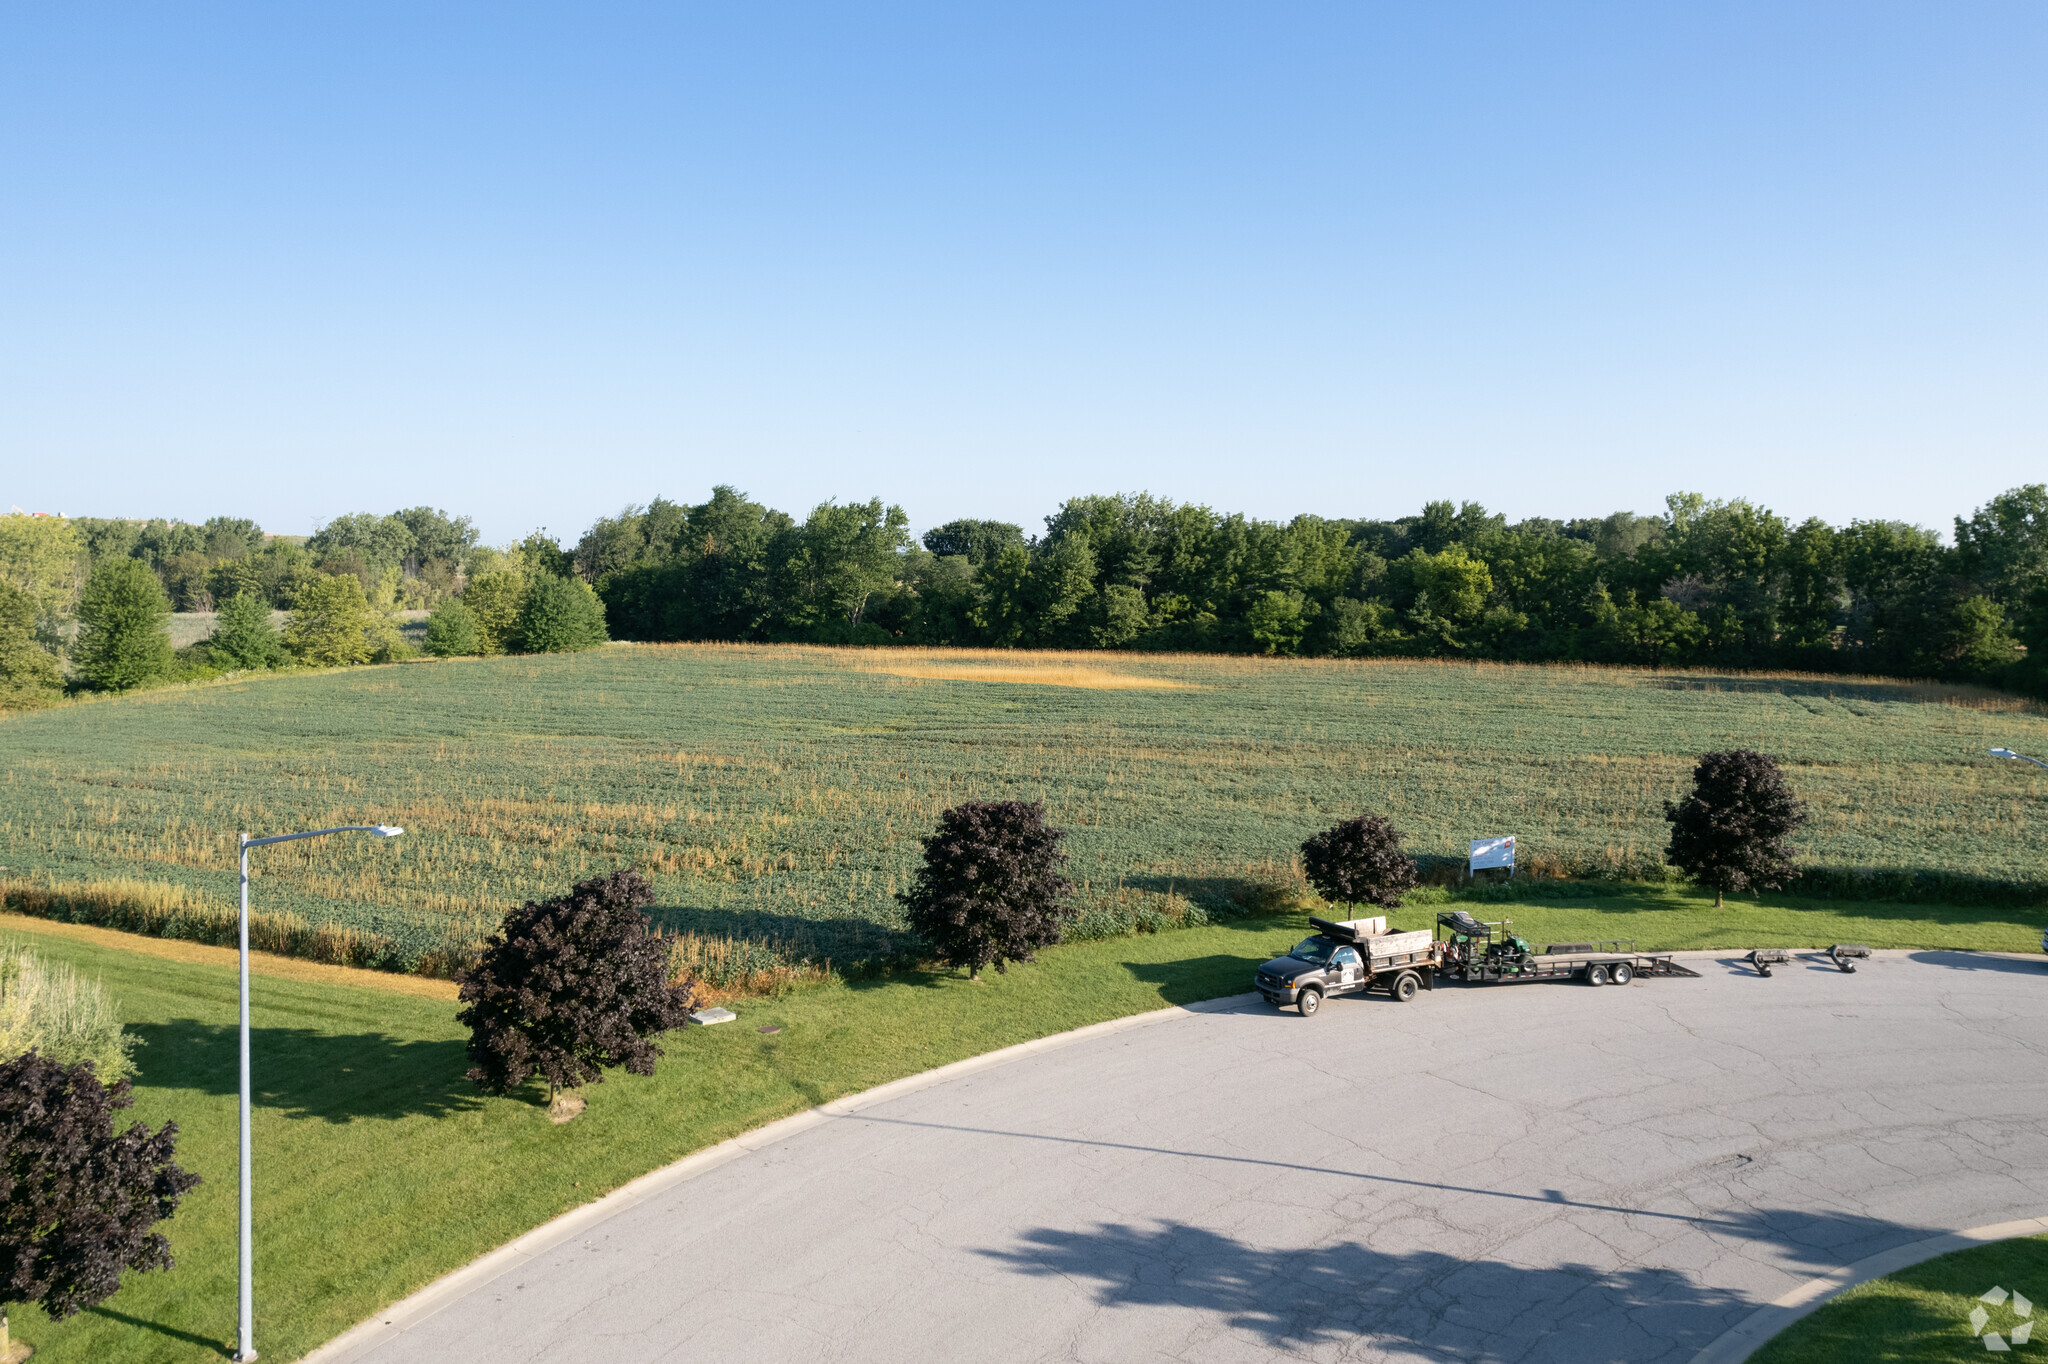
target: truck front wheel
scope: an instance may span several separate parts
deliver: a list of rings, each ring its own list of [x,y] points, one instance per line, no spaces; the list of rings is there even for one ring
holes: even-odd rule
[[[1322,992],[1314,988],[1305,988],[1299,992],[1297,1006],[1302,1016],[1311,1017],[1315,1015],[1322,1002]]]
[[[1395,1001],[1403,1003],[1411,1001],[1419,991],[1420,983],[1418,976],[1410,972],[1404,972],[1396,978],[1390,987],[1390,994]]]

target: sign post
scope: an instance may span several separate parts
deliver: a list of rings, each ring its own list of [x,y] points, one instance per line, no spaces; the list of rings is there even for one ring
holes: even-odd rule
[[[1494,838],[1471,840],[1469,845],[1468,864],[1468,880],[1480,869],[1506,868],[1511,879],[1514,873],[1516,836],[1506,836]]]

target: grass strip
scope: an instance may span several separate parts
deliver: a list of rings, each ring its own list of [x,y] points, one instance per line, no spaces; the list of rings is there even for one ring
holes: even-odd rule
[[[1970,1321],[1973,1308],[1986,1310],[1984,1329],[2009,1342],[2012,1329],[2026,1320],[2036,1320],[2035,1338],[2012,1350],[2023,1357],[2027,1349],[2040,1349],[2041,1333],[2048,1333],[2048,1237],[2026,1237],[1954,1252],[1853,1288],[1786,1329],[1751,1356],[1750,1364],[1933,1364],[1987,1356],[1987,1346]],[[2041,1303],[2028,1318],[2018,1317],[2009,1298],[1999,1304],[1980,1303],[1979,1296],[1995,1288],[2017,1289]]]

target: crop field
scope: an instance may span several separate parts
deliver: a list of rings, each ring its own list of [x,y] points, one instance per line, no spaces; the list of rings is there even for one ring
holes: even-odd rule
[[[1089,931],[1155,926],[1287,901],[1301,893],[1293,850],[1312,831],[1368,808],[1390,814],[1416,853],[1450,860],[1470,837],[1518,834],[1526,869],[1553,877],[1659,877],[1663,801],[1682,792],[1697,752],[1739,745],[1777,754],[1815,817],[1800,845],[1818,888],[1855,882],[1859,868],[1902,874],[1874,887],[1940,880],[2034,907],[2048,891],[2048,772],[1984,756],[1992,744],[2048,752],[2048,715],[1996,693],[1874,679],[1635,672],[1580,667],[683,645],[616,646],[587,655],[437,661],[174,689],[0,718],[0,873],[14,891],[122,882],[216,912],[233,904],[234,835],[378,820],[406,826],[404,839],[334,838],[256,853],[256,906],[362,936],[411,966],[475,941],[509,905],[626,863],[653,875],[665,925],[845,962],[884,956],[904,946],[896,902],[938,811],[965,798],[1041,799],[1064,829]]]

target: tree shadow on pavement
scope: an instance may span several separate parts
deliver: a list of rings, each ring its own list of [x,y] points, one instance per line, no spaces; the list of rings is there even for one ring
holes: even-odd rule
[[[1479,1363],[1685,1360],[1761,1304],[1737,1292],[1700,1283],[1685,1272],[1640,1264],[1610,1269],[1569,1261],[1537,1267],[1428,1250],[1381,1251],[1358,1239],[1296,1248],[1274,1248],[1177,1221],[1145,1226],[1101,1224],[1086,1230],[1039,1228],[1023,1232],[1013,1248],[978,1252],[1025,1275],[1060,1278],[1088,1288],[1102,1307],[1165,1306],[1212,1314],[1271,1349],[1295,1351],[1369,1341],[1395,1357]],[[1712,1231],[1738,1239],[1775,1243],[1802,1263],[1833,1268],[1881,1246],[1921,1239],[1930,1232],[1866,1218],[1779,1212],[1703,1219]]]
[[[251,1031],[253,1105],[284,1111],[288,1116],[340,1123],[357,1118],[442,1117],[481,1107],[483,1100],[464,1076],[469,1064],[463,1040],[401,1039],[378,1033],[328,1034],[300,1028],[255,1027]],[[137,1052],[139,1079],[152,1086],[195,1089],[218,1096],[239,1092],[237,1029],[180,1018],[166,1023],[129,1026],[144,1044]]]
[[[1910,953],[1908,959],[1914,962],[1962,970],[2039,975],[2048,974],[2048,958],[2018,959],[1964,952],[1930,950]]]

